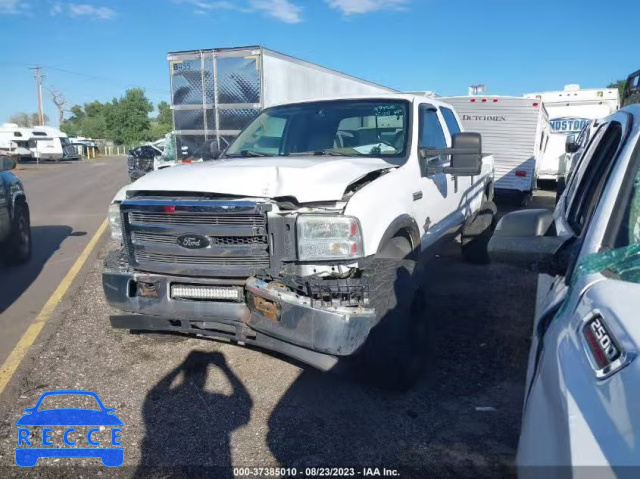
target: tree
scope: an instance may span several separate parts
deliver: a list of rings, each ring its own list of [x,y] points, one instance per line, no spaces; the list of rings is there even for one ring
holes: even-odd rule
[[[173,122],[172,113],[169,104],[163,101],[157,105],[158,115],[152,122],[151,127],[151,137],[154,139],[158,139],[163,137],[173,129]]]
[[[14,123],[21,127],[28,127],[40,126],[39,117],[38,113],[31,113],[31,114],[20,112],[13,115],[9,117],[9,123]],[[49,122],[49,117],[45,113],[44,118],[45,124]]]
[[[134,88],[126,91],[125,95],[119,99],[114,99],[108,106],[105,113],[106,126],[112,140],[118,144],[125,144],[130,145],[142,142],[150,139],[150,130],[151,124],[148,116],[153,110],[153,105],[146,97],[143,90],[138,88]]]
[[[62,93],[53,88],[47,88],[51,96],[53,102],[58,110],[58,126],[62,126],[64,119],[64,114],[66,110],[67,101]]]
[[[607,85],[607,88],[616,88],[619,90],[619,94],[621,99],[623,98],[624,91],[626,84],[626,79],[622,80],[618,80]]]

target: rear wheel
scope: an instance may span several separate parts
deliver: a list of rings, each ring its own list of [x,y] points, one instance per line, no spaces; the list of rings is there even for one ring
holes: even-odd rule
[[[472,264],[486,264],[490,262],[488,251],[488,244],[494,231],[496,220],[497,208],[495,204],[484,197],[481,208],[473,218],[467,221],[463,227],[461,241],[461,249],[463,260]]]
[[[419,266],[413,261],[376,258],[365,264],[365,275],[371,279],[370,304],[376,311],[376,323],[364,345],[351,359],[359,379],[368,384],[385,389],[396,390],[405,390],[411,387],[420,377],[425,368],[430,347],[430,336],[428,319],[425,314],[425,298],[421,286],[421,278]]]
[[[7,248],[5,252],[5,262],[11,265],[23,263],[29,260],[31,253],[31,238],[30,219],[28,206],[24,203],[16,203],[15,208],[11,234],[7,241]]]

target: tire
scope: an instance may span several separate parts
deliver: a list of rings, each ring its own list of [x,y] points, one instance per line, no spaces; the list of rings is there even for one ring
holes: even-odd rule
[[[370,304],[376,311],[376,323],[363,346],[351,359],[354,370],[360,380],[366,384],[383,389],[400,391],[407,390],[416,383],[423,373],[431,347],[429,341],[431,337],[425,313],[424,296],[421,286],[422,279],[419,266],[413,261],[375,258],[365,263],[365,277],[371,278]]]
[[[402,236],[397,236],[390,239],[383,248],[377,255],[378,258],[395,259],[399,260],[404,259],[416,261],[416,254],[409,240]]]
[[[491,201],[486,201],[486,198],[477,214],[463,226],[461,242],[461,252],[464,261],[471,264],[488,264],[490,260],[488,252],[488,244],[492,236],[496,222],[497,206]]]
[[[31,256],[31,239],[30,218],[28,206],[24,203],[16,203],[15,208],[11,234],[7,241],[7,248],[5,254],[5,263],[11,265],[21,264],[27,262]]]

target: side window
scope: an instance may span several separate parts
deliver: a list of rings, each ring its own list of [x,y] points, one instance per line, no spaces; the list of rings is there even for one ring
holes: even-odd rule
[[[622,139],[622,125],[618,122],[612,122],[599,130],[584,155],[580,165],[580,171],[575,176],[571,186],[573,191],[570,205],[567,214],[567,219],[576,235],[580,235],[585,227],[589,222],[598,203],[607,181],[618,149]]]
[[[447,147],[444,133],[437,114],[437,111],[428,107],[422,107],[420,117],[420,147],[443,149]]]
[[[441,108],[441,112],[443,116],[450,133],[452,136],[455,134],[460,132],[461,130],[460,126],[452,110],[445,108]]]

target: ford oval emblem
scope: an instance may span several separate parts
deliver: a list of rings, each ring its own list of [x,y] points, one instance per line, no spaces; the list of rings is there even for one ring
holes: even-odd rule
[[[184,248],[191,249],[200,249],[205,248],[209,246],[210,242],[208,238],[204,236],[196,234],[187,234],[177,237],[177,244]]]

